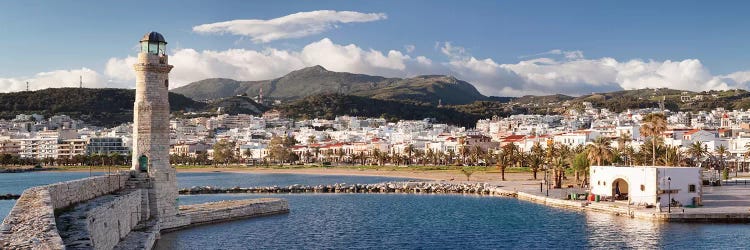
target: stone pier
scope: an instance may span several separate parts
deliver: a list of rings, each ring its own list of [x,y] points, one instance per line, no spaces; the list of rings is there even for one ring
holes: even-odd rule
[[[163,221],[159,218],[150,216],[149,192],[150,179],[131,171],[58,183],[26,189],[0,227],[0,249],[151,249],[161,232],[177,230],[191,226],[289,212],[288,203],[282,199],[257,199],[225,201],[183,206],[179,206],[177,216],[170,217],[171,221]]]

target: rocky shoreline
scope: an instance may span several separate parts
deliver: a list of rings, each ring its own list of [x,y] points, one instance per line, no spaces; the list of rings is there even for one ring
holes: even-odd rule
[[[44,171],[59,170],[58,168],[54,167],[38,167],[40,168],[34,167],[21,167],[17,168],[0,168],[0,173],[18,173],[31,172]]]
[[[469,183],[461,184],[430,182],[385,182],[387,183],[367,184],[348,184],[344,183],[329,185],[301,185],[279,186],[253,187],[234,187],[228,188],[222,187],[202,186],[180,189],[179,193],[184,195],[205,194],[234,193],[424,193],[447,194],[471,194],[486,195],[495,194],[512,197],[515,197],[511,192],[503,193],[506,195],[496,193],[498,186],[485,183]]]

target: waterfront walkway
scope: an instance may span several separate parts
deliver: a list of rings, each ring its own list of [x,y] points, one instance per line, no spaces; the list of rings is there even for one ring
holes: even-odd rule
[[[703,186],[703,205],[695,208],[681,207],[673,207],[670,214],[668,207],[656,208],[650,208],[631,206],[622,201],[614,202],[603,201],[599,202],[577,201],[566,200],[570,202],[578,202],[582,204],[581,210],[588,210],[607,213],[634,218],[662,221],[685,222],[734,222],[745,223],[750,222],[750,178],[745,186],[744,179],[737,182],[731,181],[722,186]],[[580,188],[568,189],[549,189],[549,196],[546,196],[546,190],[539,191],[539,181],[519,181],[517,182],[503,182],[507,185],[502,188],[509,188],[540,198],[529,201],[550,205],[549,200],[565,201],[570,193],[585,193],[586,191]],[[558,207],[579,208],[572,206],[562,205]],[[539,202],[542,198],[546,198],[546,202]]]

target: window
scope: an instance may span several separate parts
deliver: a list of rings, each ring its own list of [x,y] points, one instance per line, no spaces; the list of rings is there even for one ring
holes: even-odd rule
[[[641,191],[645,191],[645,185],[640,185],[640,189]]]
[[[692,184],[688,186],[688,192],[693,193],[697,192],[696,191],[696,185]]]

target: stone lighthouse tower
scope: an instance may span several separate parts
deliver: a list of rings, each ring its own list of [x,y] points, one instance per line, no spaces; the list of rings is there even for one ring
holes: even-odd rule
[[[136,94],[134,106],[134,112],[132,165],[131,169],[149,177],[148,201],[150,217],[158,219],[161,224],[169,224],[177,213],[177,193],[176,170],[170,165],[169,156],[170,138],[168,88],[169,83],[168,76],[173,66],[168,64],[168,58],[166,54],[166,42],[163,36],[156,32],[148,32],[140,41],[140,51],[137,62],[134,66],[136,74]]]

